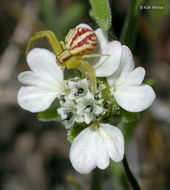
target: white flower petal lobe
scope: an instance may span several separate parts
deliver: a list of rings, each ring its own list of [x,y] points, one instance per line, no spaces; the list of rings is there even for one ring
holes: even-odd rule
[[[91,126],[82,131],[74,140],[71,146],[70,153],[70,159],[73,166],[76,170],[77,171],[82,174],[86,174],[90,172],[96,167],[100,168],[101,169],[105,169],[109,164],[109,157],[113,160],[117,162],[121,161],[123,159],[124,153],[124,142],[123,137],[121,131],[117,128],[108,124],[100,124],[98,128]]]
[[[30,111],[31,112],[40,112],[45,110],[49,108],[49,107],[55,99],[57,95],[56,93],[48,92],[45,91],[37,87],[31,86],[27,86],[29,87],[21,87],[18,93],[18,102],[20,106],[21,107],[26,110]]]

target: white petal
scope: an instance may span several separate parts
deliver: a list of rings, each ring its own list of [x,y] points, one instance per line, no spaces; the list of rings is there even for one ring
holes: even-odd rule
[[[31,112],[40,112],[46,110],[52,103],[56,97],[57,95],[56,93],[48,92],[41,89],[37,87],[30,86],[28,87],[21,87],[18,93],[18,103],[22,108]]]
[[[18,76],[18,80],[22,83],[26,85],[35,86],[39,87],[44,90],[54,92],[60,93],[60,92],[62,89],[62,83],[58,81],[52,80],[49,79],[51,78],[45,78],[45,76],[43,77],[44,76],[39,76],[35,73],[31,71],[27,71],[20,73]]]
[[[91,30],[94,30],[88,25],[83,23],[78,25],[77,24],[76,28],[87,28]]]
[[[115,94],[114,92],[114,96],[119,106],[120,106],[124,109],[131,112],[138,112],[142,111],[146,109],[151,105],[155,98],[155,94],[153,90],[150,86],[146,85],[142,85],[138,86],[128,86],[125,88],[124,86],[121,90],[119,87],[119,91],[116,90]]]
[[[122,133],[118,128],[108,124],[100,124],[99,131],[100,135],[103,137],[106,148],[107,148],[107,152],[111,159],[116,162],[119,162],[123,159],[124,155],[124,139]]]
[[[95,34],[97,35],[98,41],[99,44],[101,49],[105,49],[104,48],[108,42],[108,32],[101,29],[102,28],[97,28],[99,29],[95,30]]]
[[[79,83],[80,87],[87,89],[88,89],[88,82],[86,78],[84,79],[82,79]]]
[[[63,120],[63,118],[64,114],[66,110],[64,107],[61,107],[57,109],[58,114],[60,114]]]
[[[84,120],[86,124],[89,124],[92,120],[92,116],[94,116],[90,113],[86,113],[84,116]]]
[[[18,76],[18,78],[19,82],[20,82],[26,85],[33,85],[31,86],[36,85],[40,83],[41,83],[40,77],[39,77],[34,73],[31,71],[27,71],[20,73]]]
[[[84,122],[84,120],[83,116],[79,115],[75,115],[75,121],[79,123]]]
[[[133,71],[134,67],[134,62],[132,54],[129,48],[128,47],[123,45],[122,47],[122,51],[121,60],[119,67],[112,75],[107,78],[107,80],[110,86],[114,85],[117,81],[117,84],[120,84],[126,81],[126,78],[129,73]]]
[[[70,129],[74,124],[76,122],[72,119],[68,121],[64,121],[62,122],[65,128],[68,129]]]
[[[99,131],[97,131],[98,135],[96,135],[96,148],[98,155],[97,154],[96,166],[101,169],[103,169],[103,170],[107,168],[110,162],[109,158],[109,154],[108,154],[106,145],[103,140],[103,139],[100,135]]]
[[[133,56],[129,48],[128,47],[123,45],[122,48],[121,64],[120,65],[120,79],[122,78],[126,78],[127,75],[132,71],[133,71],[134,67],[134,63]]]
[[[56,59],[56,55],[49,51],[45,49],[38,48],[34,48],[28,53],[27,57],[27,61],[29,66],[34,73],[38,76],[42,78],[43,77],[51,80],[58,81],[63,81],[63,72],[59,66],[57,64]]]
[[[97,154],[96,145],[96,130],[91,127],[88,127],[79,134],[74,140],[71,146],[70,151],[70,160],[75,170],[82,174],[86,174],[88,173],[96,167],[96,163],[98,152]]]
[[[141,67],[138,67],[135,69],[130,73],[129,74],[126,79],[125,85],[139,85],[143,82],[145,75],[145,69]],[[116,85],[118,85],[117,82]]]
[[[95,105],[95,107],[94,114],[97,115],[101,114],[104,110],[103,108],[97,105]]]
[[[96,74],[97,77],[105,77],[110,75],[117,70],[118,67],[120,63],[121,55],[121,49],[122,51],[121,45],[118,41],[114,41],[109,43],[108,43],[102,51],[101,53],[104,54],[110,54],[110,56],[104,56],[100,57],[96,63],[96,64],[92,66],[94,67]]]

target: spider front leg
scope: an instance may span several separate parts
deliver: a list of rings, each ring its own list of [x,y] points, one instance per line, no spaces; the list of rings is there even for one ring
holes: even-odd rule
[[[54,33],[50,31],[43,31],[39,32],[35,33],[35,34],[29,41],[26,48],[26,52],[25,52],[26,54],[26,56],[29,50],[30,46],[32,46],[35,40],[42,38],[47,38],[52,48],[56,55],[60,53],[62,50],[59,42],[56,37]]]
[[[68,61],[64,63],[63,66],[64,66],[68,69],[74,69],[78,67],[82,67],[84,70],[88,72],[90,79],[92,87],[91,88],[93,93],[95,93],[97,88],[96,82],[96,78],[95,71],[91,65],[86,61],[82,60],[78,60],[74,57],[71,58],[73,59],[66,60]]]
[[[80,67],[81,67],[87,71],[90,77],[92,88],[92,92],[95,93],[97,88],[96,77],[95,71],[91,65],[89,64],[87,63],[89,62],[84,61],[80,61]]]

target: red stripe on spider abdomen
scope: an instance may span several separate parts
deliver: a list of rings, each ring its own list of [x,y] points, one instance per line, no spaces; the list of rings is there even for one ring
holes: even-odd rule
[[[67,48],[69,52],[73,55],[82,55],[90,53],[96,49],[97,43],[97,37],[95,33],[91,30],[87,28],[78,28],[76,29],[75,29],[71,35],[71,36],[68,42],[67,43]]]

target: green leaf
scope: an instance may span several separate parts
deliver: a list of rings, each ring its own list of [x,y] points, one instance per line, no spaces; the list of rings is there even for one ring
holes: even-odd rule
[[[95,20],[95,17],[92,9],[90,9],[89,12],[90,17]]]
[[[45,111],[38,114],[38,119],[42,121],[53,121],[51,120],[56,121],[60,119],[61,119],[60,115],[58,115],[57,110],[56,108],[53,108],[49,109]]]
[[[96,21],[100,28],[104,29],[105,30],[109,30],[109,29],[111,25],[111,14],[109,2],[108,0],[89,0],[92,8],[92,11],[90,13],[91,16],[95,18]]]
[[[84,123],[80,124],[79,122],[79,124],[75,124],[70,130],[68,135],[68,139],[70,143],[72,143],[75,137],[83,130],[88,126]]]

